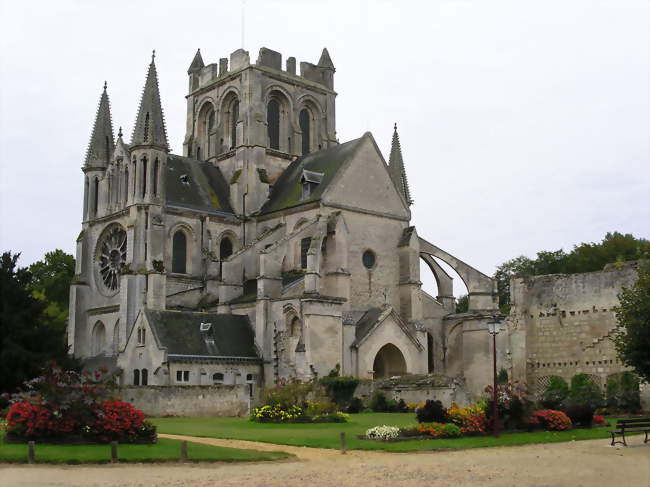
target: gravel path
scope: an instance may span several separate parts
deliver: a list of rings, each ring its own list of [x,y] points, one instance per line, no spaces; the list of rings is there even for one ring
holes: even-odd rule
[[[303,448],[235,440],[192,438],[193,441],[216,445],[286,451],[296,455],[297,459],[275,462],[224,464],[184,464],[77,466],[22,466],[0,465],[0,484],[4,486],[102,486],[162,486],[166,487],[243,486],[277,487],[292,486],[310,487],[321,486],[421,486],[524,487],[530,486],[575,487],[623,486],[650,487],[650,445],[635,437],[628,448],[611,448],[604,439],[575,442],[442,452],[396,453],[351,451],[344,455],[332,450]]]

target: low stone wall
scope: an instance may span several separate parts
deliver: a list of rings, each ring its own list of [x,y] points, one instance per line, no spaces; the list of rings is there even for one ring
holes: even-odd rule
[[[366,403],[375,391],[379,391],[385,394],[387,398],[397,400],[402,399],[407,403],[421,403],[427,400],[440,400],[444,406],[448,407],[453,403],[464,405],[468,404],[468,396],[461,384],[444,376],[422,375],[410,375],[397,378],[372,381],[364,381],[357,386],[354,395],[363,399]]]
[[[121,395],[122,399],[133,404],[149,416],[246,416],[249,412],[250,403],[249,398],[248,385],[244,384],[236,385],[182,386],[154,386],[126,387],[122,389]]]

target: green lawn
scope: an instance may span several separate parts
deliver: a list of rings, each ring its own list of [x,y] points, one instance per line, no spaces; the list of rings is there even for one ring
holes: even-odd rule
[[[340,443],[339,434],[345,431],[349,449],[372,450],[382,450],[400,452],[423,450],[458,449],[497,446],[506,446],[603,438],[604,443],[610,436],[608,427],[588,429],[576,429],[560,432],[508,433],[496,438],[490,436],[470,437],[453,439],[411,440],[387,443],[356,439],[358,435],[362,435],[370,427],[379,425],[408,426],[415,424],[415,413],[361,413],[352,415],[349,423],[310,424],[281,424],[255,423],[243,418],[155,418],[151,420],[158,426],[159,433],[246,440],[300,446],[327,448],[339,448]],[[610,419],[610,425],[616,420]]]
[[[35,448],[35,454],[37,463],[66,463],[70,464],[89,463],[106,463],[110,461],[110,445],[66,445],[40,444],[36,443]],[[190,461],[214,461],[229,462],[252,461],[263,461],[283,459],[292,455],[282,452],[268,452],[211,446],[188,442],[188,457]],[[160,438],[156,444],[144,445],[118,445],[118,458],[120,462],[155,462],[178,461],[180,454],[180,441]],[[0,441],[0,462],[14,462],[23,463],[27,462],[27,444],[7,444]]]

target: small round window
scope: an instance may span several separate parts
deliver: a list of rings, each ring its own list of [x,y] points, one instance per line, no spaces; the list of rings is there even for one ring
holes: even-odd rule
[[[363,254],[362,256],[362,260],[363,264],[367,269],[371,269],[375,266],[376,262],[376,257],[374,252],[370,250],[366,250]]]

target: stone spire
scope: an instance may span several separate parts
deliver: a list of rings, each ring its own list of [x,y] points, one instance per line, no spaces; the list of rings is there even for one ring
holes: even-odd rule
[[[318,62],[318,66],[322,68],[328,68],[334,70],[335,68],[328,52],[327,48],[324,48],[322,52],[321,56]]]
[[[200,49],[197,49],[197,51],[188,70],[188,74],[189,74],[200,71],[205,65],[200,52]]]
[[[394,126],[394,130],[388,168],[390,176],[398,190],[409,206],[412,205],[413,201],[411,197],[406,174],[403,161],[396,123]]]
[[[165,125],[158,84],[157,72],[154,61],[155,57],[155,50],[152,57],[147,76],[131,141],[131,146],[145,145],[156,146],[168,152],[168,145]]]
[[[101,95],[96,117],[85,160],[84,166],[90,168],[107,166],[114,149],[114,141],[109,99],[107,92],[107,84],[105,81],[103,91]]]

